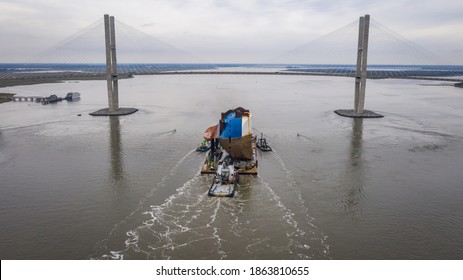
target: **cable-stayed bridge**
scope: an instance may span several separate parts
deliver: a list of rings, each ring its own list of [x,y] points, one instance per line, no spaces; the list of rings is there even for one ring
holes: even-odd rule
[[[119,78],[130,77],[134,75],[172,74],[222,74],[309,75],[355,77],[356,67],[358,21],[355,21],[317,39],[258,64],[223,64],[209,63],[187,52],[181,50],[121,22],[116,20],[117,52],[118,56],[117,71]],[[105,47],[103,22],[99,20],[58,44],[30,58],[26,62],[14,64],[0,64],[0,85],[20,83],[28,80],[105,79]],[[463,65],[454,65],[403,37],[373,19],[370,26],[368,55],[367,78],[391,78],[452,81],[463,82]],[[240,70],[236,70],[235,66],[241,66]]]

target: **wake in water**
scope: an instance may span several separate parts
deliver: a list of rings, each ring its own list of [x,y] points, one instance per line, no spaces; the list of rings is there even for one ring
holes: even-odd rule
[[[285,186],[274,186],[260,177],[241,176],[239,189],[234,198],[224,198],[208,197],[207,192],[212,181],[212,176],[202,176],[198,173],[179,186],[174,193],[165,199],[162,203],[143,207],[155,191],[147,195],[140,203],[138,208],[113,228],[108,238],[104,240],[105,247],[97,258],[112,259],[295,259],[328,258],[329,247],[326,243],[326,236],[320,233],[309,214],[302,198],[301,190],[279,155],[274,153],[275,162],[272,163],[280,166],[280,178],[284,178]],[[189,152],[158,185],[171,184],[171,180],[179,176],[179,172],[188,165]],[[297,201],[288,201],[273,189],[284,190],[290,188]],[[125,221],[130,219],[138,221],[139,225],[128,229]],[[116,232],[122,233],[125,225],[125,238],[118,237]]]
[[[302,188],[297,182],[292,173],[287,167],[283,160],[274,148],[272,153],[280,164],[282,169],[285,174],[286,186],[288,190],[296,195],[296,203],[297,209],[301,209],[302,213],[301,217],[302,221],[308,225],[310,229],[317,229],[310,231],[310,240],[318,240],[321,248],[321,252],[323,257],[329,257],[329,246],[327,242],[327,236],[318,230],[318,227],[314,223],[315,219],[310,215],[309,210],[306,204],[302,194]]]
[[[160,189],[165,187],[169,178],[173,176],[176,171],[195,151],[194,148],[178,161],[176,165],[171,168],[168,175],[164,176],[158,184],[148,193],[139,201],[137,208],[130,213],[120,222],[114,225],[109,234],[108,237],[96,244],[95,247],[98,250],[106,250],[108,245],[107,244],[116,233],[128,220],[133,219],[133,216],[141,211],[149,199]],[[160,133],[161,136],[169,131],[164,133]],[[96,258],[100,258],[97,255]],[[107,258],[104,255],[103,258]]]

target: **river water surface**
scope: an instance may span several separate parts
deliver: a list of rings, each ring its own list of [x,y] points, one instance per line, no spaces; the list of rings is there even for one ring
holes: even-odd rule
[[[29,102],[12,102],[0,104],[0,258],[5,259],[340,259],[462,259],[463,253],[463,90],[452,86],[440,86],[438,82],[425,82],[401,80],[368,80],[366,108],[385,115],[382,119],[357,120],[338,116],[332,110],[352,108],[354,83],[351,78],[245,75],[174,75],[170,76],[141,76],[119,81],[121,106],[139,108],[139,113],[120,117],[92,117],[87,114],[107,105],[105,81],[85,81],[10,87],[1,90],[22,95],[64,95],[70,91],[80,91],[81,101],[45,105]],[[275,152],[258,154],[259,175],[243,178],[235,198],[213,198],[206,196],[212,177],[198,175],[205,155],[194,151],[205,129],[218,121],[220,113],[238,106],[251,110],[256,134],[264,133]]]

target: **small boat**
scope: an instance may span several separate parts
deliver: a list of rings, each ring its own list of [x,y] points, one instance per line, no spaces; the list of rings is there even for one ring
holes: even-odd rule
[[[233,197],[235,193],[235,190],[238,185],[239,174],[235,172],[234,167],[232,163],[226,160],[219,165],[216,175],[214,176],[214,180],[209,190],[208,195],[216,197]]]
[[[267,151],[272,151],[272,148],[268,145],[266,140],[263,136],[263,134],[261,134],[261,138],[258,139],[256,144],[257,148],[259,148],[261,150],[266,152]]]
[[[200,145],[200,146],[196,148],[196,151],[199,152],[205,152],[211,149],[211,145],[210,142],[206,141],[203,141]]]
[[[42,105],[45,105],[53,103],[57,103],[58,101],[62,101],[63,98],[57,97],[57,96],[53,94],[48,97],[43,99],[42,101]]]
[[[78,92],[71,92],[67,93],[66,97],[64,97],[65,100],[70,101],[75,101],[80,99],[80,93]]]

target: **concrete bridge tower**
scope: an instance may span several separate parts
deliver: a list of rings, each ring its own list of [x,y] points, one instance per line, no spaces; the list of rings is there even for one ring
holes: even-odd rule
[[[383,116],[374,112],[370,111],[364,109],[365,99],[366,84],[367,72],[367,64],[368,46],[369,36],[370,18],[369,14],[359,18],[359,32],[357,54],[357,58],[355,78],[355,87],[354,110],[345,110],[341,109],[335,111],[336,114],[347,117],[358,118],[379,118]]]
[[[114,16],[104,15],[105,38],[106,60],[106,75],[107,85],[108,103],[108,107],[89,114],[95,116],[113,116],[126,115],[134,113],[139,109],[131,108],[119,108],[118,88],[118,84],[117,61],[116,52],[115,29]]]

